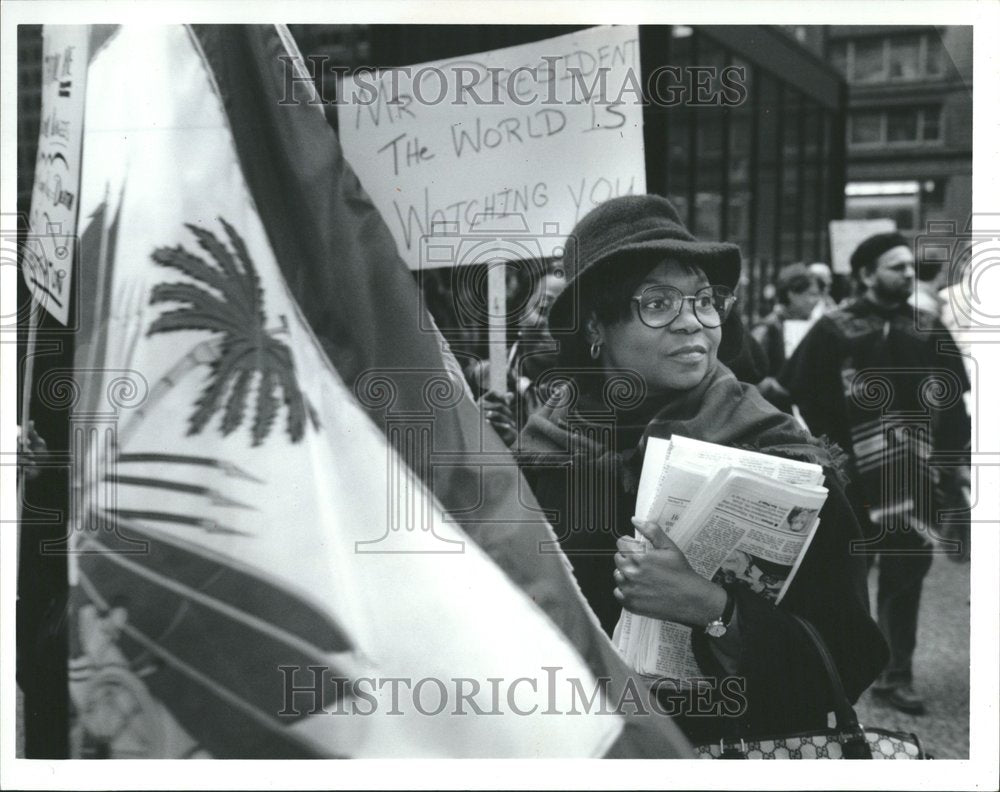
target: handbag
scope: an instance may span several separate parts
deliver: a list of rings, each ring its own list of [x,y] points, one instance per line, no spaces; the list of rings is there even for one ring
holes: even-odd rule
[[[857,715],[847,696],[833,658],[815,627],[803,618],[792,615],[809,637],[820,656],[829,682],[834,703],[835,727],[789,734],[764,736],[751,739],[731,738],[695,747],[697,758],[710,759],[928,759],[916,734],[862,726],[858,721]]]

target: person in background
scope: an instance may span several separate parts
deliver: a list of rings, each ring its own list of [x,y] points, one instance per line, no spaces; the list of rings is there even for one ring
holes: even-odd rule
[[[974,293],[966,269],[961,280],[947,288],[947,271],[941,262],[924,262],[918,267],[918,280],[912,301],[915,308],[929,311],[938,318],[951,335],[956,351],[960,355],[970,382],[973,381],[974,369],[968,330],[976,327],[970,296]],[[943,533],[946,538],[957,541],[962,549],[960,553],[948,555],[953,560],[966,563],[971,557],[971,523],[967,520],[946,524]],[[972,500],[971,485],[971,467],[963,467],[958,470],[962,498],[954,503],[954,508],[967,509]],[[964,395],[966,410],[972,411],[971,395],[968,391]]]
[[[507,377],[508,390],[503,394],[496,394],[489,390],[489,361],[477,361],[468,373],[468,378],[486,419],[509,447],[513,444],[520,430],[534,411],[538,409],[544,398],[538,378],[555,364],[555,344],[548,330],[548,316],[551,306],[565,286],[565,278],[557,262],[553,262],[538,280],[517,322],[517,335],[510,348],[508,356]]]
[[[739,381],[756,385],[767,376],[768,361],[764,349],[750,333],[745,321],[741,318],[742,329],[739,335],[741,339],[740,348],[729,353],[722,361],[733,373]],[[735,290],[737,294],[744,293],[751,288],[751,279],[742,271]],[[773,299],[773,286],[770,299]]]
[[[833,274],[829,265],[823,262],[814,262],[809,265],[809,270],[817,282],[822,296],[813,309],[811,317],[814,321],[827,312],[833,310],[837,307],[837,303],[833,296]]]
[[[751,334],[764,350],[767,358],[766,376],[756,385],[762,394],[774,405],[786,412],[791,412],[791,402],[789,395],[776,379],[778,374],[813,321],[813,310],[821,301],[823,294],[817,279],[805,264],[797,263],[782,267],[779,271],[776,284],[776,295],[777,303],[771,313],[752,328]]]
[[[979,301],[981,297],[977,294],[972,282],[972,267],[966,262],[959,279],[939,292],[940,318],[942,323],[950,332],[965,365],[967,373],[971,379],[973,375],[972,340],[977,332],[981,332],[983,325],[982,320],[987,315],[982,312],[984,307]]]
[[[914,286],[914,256],[907,241],[895,232],[874,235],[861,243],[851,257],[852,271],[862,291],[859,299],[818,319],[779,376],[814,435],[826,435],[848,452],[855,510],[869,538],[857,551],[879,560],[877,619],[890,647],[890,662],[872,692],[903,712],[923,714],[925,703],[914,687],[912,662],[917,638],[918,613],[923,580],[932,563],[935,510],[961,494],[960,468],[932,467],[930,457],[936,451],[961,453],[969,446],[970,424],[961,394],[970,387],[959,357],[941,352],[938,342],[949,339],[946,329],[931,315],[915,323],[913,309],[907,302]]]
[[[741,346],[737,352],[723,360],[725,364],[733,373],[739,381],[759,386],[760,382],[767,376],[768,360],[763,348],[745,327],[742,333]]]

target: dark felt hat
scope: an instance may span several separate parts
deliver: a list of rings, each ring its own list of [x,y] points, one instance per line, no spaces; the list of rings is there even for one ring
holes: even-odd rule
[[[910,248],[910,243],[902,235],[896,232],[883,232],[869,237],[860,243],[851,256],[850,261],[853,274],[858,275],[860,270],[872,268],[880,256],[886,252],[898,246]]]
[[[702,269],[712,283],[726,285],[735,290],[740,278],[741,256],[738,246],[727,243],[698,241],[685,227],[672,204],[665,198],[653,195],[630,195],[611,199],[599,205],[579,221],[567,239],[563,261],[568,286],[552,306],[550,315],[556,322],[572,302],[576,285],[592,271],[638,256],[654,255],[697,266]]]

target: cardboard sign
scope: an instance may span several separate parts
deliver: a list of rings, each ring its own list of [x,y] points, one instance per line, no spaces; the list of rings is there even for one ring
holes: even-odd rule
[[[511,259],[559,255],[568,231],[593,207],[614,196],[645,193],[642,103],[637,26],[604,26],[534,43],[443,61],[354,76],[340,85],[339,130],[346,156],[390,228],[403,258],[412,269],[454,266],[497,258]],[[425,243],[433,236],[444,237],[447,245]],[[521,230],[510,232],[512,217]],[[504,219],[502,232],[493,225]]]
[[[896,230],[895,220],[885,218],[873,219],[831,220],[829,224],[829,231],[832,263],[831,268],[834,273],[845,275],[851,275],[850,257],[861,242],[873,235]]]
[[[46,26],[43,30],[43,57],[41,118],[26,251],[22,258],[22,272],[31,294],[56,320],[65,325],[68,321],[73,265],[75,259],[85,87],[88,62],[89,26]]]

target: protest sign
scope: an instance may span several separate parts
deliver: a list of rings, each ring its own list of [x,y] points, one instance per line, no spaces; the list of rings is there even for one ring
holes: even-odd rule
[[[84,101],[88,54],[89,26],[45,26],[43,34],[42,109],[26,251],[32,254],[22,256],[22,272],[31,294],[56,320],[65,325],[68,319],[76,234]]]
[[[449,60],[356,75],[340,87],[339,128],[346,155],[391,230],[401,254],[411,270],[483,262],[482,236],[502,237],[500,259],[557,256],[572,225],[596,205],[617,195],[645,193],[642,105],[637,27],[594,27],[540,42]],[[495,234],[490,221],[514,215],[524,219],[521,232]],[[449,244],[425,244],[430,236],[444,237]]]

